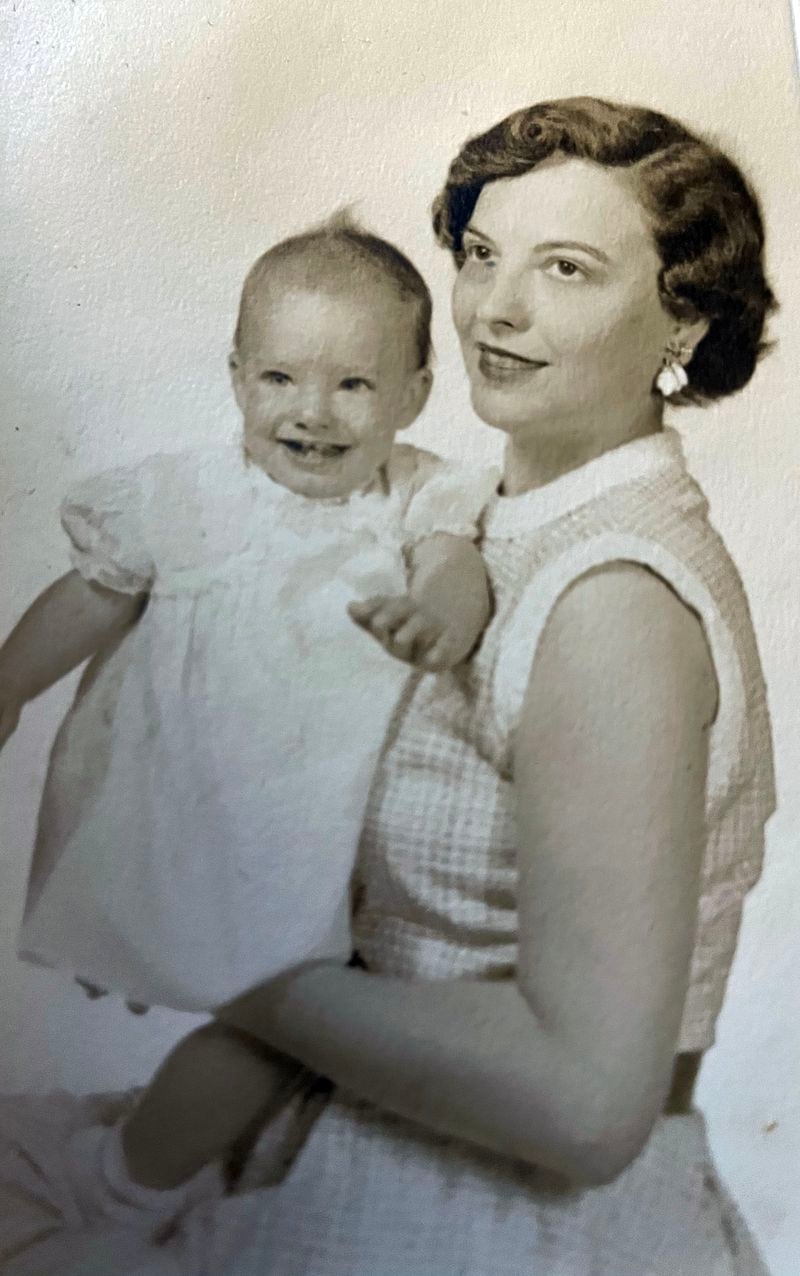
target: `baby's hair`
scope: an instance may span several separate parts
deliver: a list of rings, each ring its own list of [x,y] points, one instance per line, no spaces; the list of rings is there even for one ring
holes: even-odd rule
[[[288,263],[302,267],[304,285],[354,293],[376,282],[389,284],[402,301],[413,307],[415,349],[420,369],[428,366],[432,352],[431,326],[432,300],[427,284],[412,262],[393,244],[363,228],[354,218],[349,209],[343,209],[321,223],[274,245],[260,256],[247,275],[243,288],[233,347],[238,354],[246,347],[248,329],[255,299],[276,268]]]

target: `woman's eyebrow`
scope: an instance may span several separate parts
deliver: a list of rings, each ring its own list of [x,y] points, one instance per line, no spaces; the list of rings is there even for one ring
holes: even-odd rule
[[[552,240],[539,243],[533,247],[532,252],[538,253],[543,251],[564,250],[577,250],[583,252],[604,264],[610,264],[610,257],[600,249],[592,246],[582,241],[566,240]],[[465,228],[463,234],[471,234],[489,244],[493,244],[492,238],[470,222]]]
[[[493,242],[491,238],[471,223],[469,223],[464,229],[463,234],[471,234],[481,239],[487,243],[492,244]]]
[[[583,252],[604,264],[610,264],[610,257],[600,249],[580,241],[547,241],[536,245],[535,252],[563,249],[568,250],[577,250]]]

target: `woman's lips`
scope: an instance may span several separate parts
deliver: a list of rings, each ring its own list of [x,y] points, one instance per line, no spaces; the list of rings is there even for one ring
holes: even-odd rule
[[[501,348],[478,343],[476,347],[478,354],[478,366],[482,375],[489,381],[503,382],[525,378],[549,365],[544,361],[532,360]]]

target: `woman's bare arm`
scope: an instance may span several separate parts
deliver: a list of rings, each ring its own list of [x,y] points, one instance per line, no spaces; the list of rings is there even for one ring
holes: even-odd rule
[[[40,694],[116,637],[140,615],[144,602],[144,596],[131,596],[89,583],[76,571],[71,571],[46,589],[25,613],[0,650],[0,712],[3,718],[0,746],[13,730],[22,705]]]
[[[574,1089],[580,1094],[584,1127],[634,1153],[644,1141],[667,1096],[685,999],[696,921],[701,859],[705,841],[705,797],[708,763],[708,732],[717,709],[717,686],[701,623],[658,578],[634,566],[613,566],[583,579],[562,601],[544,637],[532,677],[517,743],[518,824],[522,844],[534,849],[520,863],[521,988],[540,1024],[558,1039],[576,1071]]]
[[[716,701],[713,675],[700,625],[664,584],[640,569],[612,568],[578,583],[558,605],[545,632],[528,689],[516,746],[515,772],[520,836],[520,955],[518,983],[406,981],[320,963],[300,969],[244,997],[220,1017],[258,1036],[371,1102],[435,1129],[590,1182],[612,1178],[638,1152],[661,1108],[667,1090],[687,982],[702,848],[708,726]]]

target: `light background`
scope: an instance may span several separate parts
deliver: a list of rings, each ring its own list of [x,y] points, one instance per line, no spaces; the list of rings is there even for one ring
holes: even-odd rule
[[[661,107],[719,138],[747,167],[764,199],[773,281],[784,302],[773,331],[780,344],[745,394],[716,410],[679,415],[691,464],[746,581],[764,657],[773,710],[781,804],[770,830],[767,871],[748,903],[741,945],[715,1049],[705,1064],[700,1089],[718,1162],[778,1276],[796,1276],[800,1252],[800,787],[800,700],[797,653],[800,444],[797,437],[800,298],[797,90],[788,10],[781,0],[474,0],[468,3],[372,0],[170,0],[3,0],[8,178],[3,199],[5,299],[1,374],[6,413],[2,499],[4,581],[0,626],[5,631],[32,597],[67,566],[55,512],[66,483],[77,473],[237,430],[224,366],[241,277],[254,256],[276,238],[355,200],[362,218],[406,249],[429,278],[436,301],[437,388],[416,437],[446,453],[493,456],[496,440],[473,421],[447,312],[450,266],[428,232],[427,208],[460,141],[517,107],[548,96],[593,92]],[[37,801],[50,740],[72,689],[64,684],[30,707],[1,764],[2,868],[0,931],[0,1087],[95,1089],[142,1081],[188,1020],[158,1012],[136,1021],[108,1003],[91,1004],[59,978],[15,963],[14,945]]]

